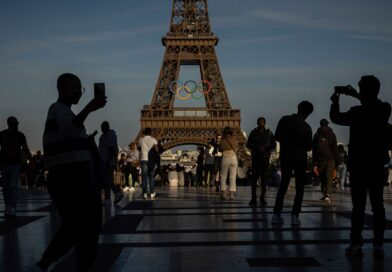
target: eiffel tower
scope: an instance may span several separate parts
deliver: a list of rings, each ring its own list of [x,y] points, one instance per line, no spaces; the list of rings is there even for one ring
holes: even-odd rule
[[[227,94],[215,51],[215,47],[220,39],[211,31],[207,0],[173,0],[170,30],[162,39],[162,43],[166,48],[163,61],[151,103],[141,110],[141,128],[136,138],[137,141],[142,135],[142,131],[149,126],[152,130],[152,134],[161,144],[165,150],[176,146],[193,144],[206,146],[219,133],[227,126],[232,127],[239,142],[239,157],[246,159],[246,139],[240,127],[240,110],[232,108]],[[200,68],[201,80],[199,84],[191,80],[185,83],[189,86],[179,83],[180,65],[194,65]],[[197,92],[200,97],[204,96],[206,107],[174,107],[175,98],[182,100],[196,93],[196,89],[201,92]]]

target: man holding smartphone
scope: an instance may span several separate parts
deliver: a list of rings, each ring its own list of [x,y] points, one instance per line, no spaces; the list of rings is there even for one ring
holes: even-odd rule
[[[72,113],[71,106],[78,104],[82,94],[82,87],[80,79],[74,74],[67,73],[59,76],[57,81],[58,97],[57,101],[50,106],[47,117],[43,139],[45,162],[48,169],[48,191],[57,208],[62,221],[61,225],[43,254],[42,258],[30,271],[47,271],[52,262],[57,261],[69,252],[70,248],[75,247],[76,263],[78,271],[87,271],[94,265],[102,219],[102,211],[100,199],[100,189],[96,184],[91,167],[92,158],[91,153],[91,140],[87,135],[84,123],[89,114],[105,106],[106,102],[106,96],[96,96],[77,114]]]
[[[351,256],[362,256],[362,252],[361,248],[363,243],[362,234],[364,222],[364,213],[366,206],[367,192],[369,192],[369,196],[372,207],[373,215],[373,230],[374,234],[373,245],[373,256],[381,258],[385,255],[383,247],[385,224],[385,211],[383,201],[383,189],[385,181],[384,165],[388,164],[389,159],[388,152],[387,126],[391,111],[391,107],[389,103],[381,101],[378,97],[380,86],[379,80],[373,75],[362,76],[358,84],[360,90],[358,94],[350,85],[346,87],[335,87],[335,91],[331,98],[332,104],[330,110],[330,118],[333,123],[350,127],[349,149],[347,163],[348,170],[350,174],[351,194],[353,206],[352,212],[351,223],[350,245],[346,250],[346,255]],[[341,94],[345,94],[351,96],[360,100],[361,105],[350,108],[347,112],[340,112],[339,99]]]

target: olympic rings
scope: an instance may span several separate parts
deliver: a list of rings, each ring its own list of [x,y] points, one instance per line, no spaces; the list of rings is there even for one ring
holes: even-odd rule
[[[181,87],[182,86],[178,87],[176,93],[179,99],[182,100],[188,100],[191,95],[190,90],[187,86],[183,86]],[[186,96],[181,96],[180,94],[181,90],[185,90],[187,94]]]
[[[199,91],[204,93],[204,94],[208,94],[212,89],[212,85],[209,81],[205,80],[203,80],[199,83]],[[208,84],[208,86],[207,91],[204,91],[204,83]],[[201,84],[201,88],[200,87]],[[201,91],[200,90],[201,89]]]
[[[212,84],[207,80],[203,80],[198,83],[197,82],[193,80],[189,80],[184,83],[181,83],[183,82],[176,80],[178,81],[172,81],[169,86],[169,91],[177,95],[177,97],[181,100],[187,100],[191,97],[194,99],[198,100],[202,98],[206,95],[211,92],[212,88]],[[200,92],[200,95],[195,95],[196,91]],[[187,93],[186,95],[182,95],[181,92],[183,92]]]
[[[189,83],[193,83],[194,85],[192,89],[192,91],[188,92],[192,94],[198,90],[198,85],[195,81],[191,80],[187,80],[189,81],[186,81],[184,85],[184,89],[186,90],[186,88],[185,88],[188,84]]]

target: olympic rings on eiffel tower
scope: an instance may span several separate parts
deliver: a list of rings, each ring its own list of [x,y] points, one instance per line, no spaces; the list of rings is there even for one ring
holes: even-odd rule
[[[212,84],[207,80],[203,80],[198,83],[192,80],[187,80],[184,84],[180,81],[172,81],[169,86],[172,93],[177,95],[177,97],[181,100],[187,100],[191,97],[194,99],[198,100],[202,98],[212,90]],[[196,91],[197,91],[201,94],[200,95],[196,95]]]

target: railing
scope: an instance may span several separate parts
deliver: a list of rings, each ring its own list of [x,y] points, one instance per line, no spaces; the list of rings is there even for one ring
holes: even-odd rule
[[[141,110],[141,116],[143,119],[150,118],[199,118],[204,119],[209,118],[240,119],[240,110],[236,109],[212,109],[212,110],[204,108],[174,108],[172,109],[145,109]]]

